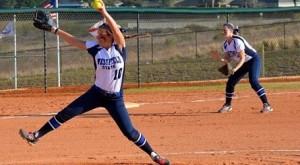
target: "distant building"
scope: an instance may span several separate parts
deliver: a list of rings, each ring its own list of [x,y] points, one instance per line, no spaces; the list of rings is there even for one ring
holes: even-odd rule
[[[79,3],[80,5],[81,1],[82,0],[59,0],[58,3],[61,4],[76,4],[77,3],[78,4]]]
[[[213,1],[210,0],[181,0],[179,1],[175,1],[174,6],[179,7],[213,7],[211,6],[216,7],[229,7],[228,4],[233,0],[223,0],[222,2],[217,0],[214,1],[216,3],[212,4]]]
[[[194,7],[199,5],[199,0],[181,0],[183,1],[176,2],[174,5],[174,6],[179,7],[187,7],[194,6]]]
[[[235,7],[244,8],[242,7],[246,8],[249,8],[257,6],[259,4],[254,4],[253,1],[245,0],[234,0],[230,2],[229,1],[229,6],[231,7]]]
[[[59,0],[58,3],[58,8],[88,8],[89,6],[89,4],[84,2],[83,0]]]
[[[215,4],[214,5],[210,4],[213,2],[209,0],[205,1],[207,0],[198,1],[200,0],[183,0],[181,1],[176,1],[178,2],[174,3],[174,6],[179,7],[213,7],[211,6],[218,7],[237,7],[242,8],[261,7],[287,7],[300,6],[300,0],[254,0],[225,0],[221,1],[215,0]]]
[[[258,1],[255,5],[252,0],[234,0],[228,4],[230,5],[228,6],[235,7],[290,7],[299,6],[300,2],[300,0],[258,0]]]
[[[264,2],[264,6],[267,7],[288,7],[299,6],[300,2],[299,0],[260,0],[263,4]]]

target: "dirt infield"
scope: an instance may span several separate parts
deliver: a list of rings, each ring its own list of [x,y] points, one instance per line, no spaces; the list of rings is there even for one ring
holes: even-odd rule
[[[135,127],[143,133],[154,149],[164,156],[169,158],[174,165],[188,165],[213,164],[227,165],[248,164],[295,165],[300,163],[300,91],[278,90],[267,90],[269,99],[274,108],[274,112],[269,114],[260,114],[259,111],[262,107],[260,101],[252,90],[245,90],[237,91],[233,104],[233,111],[226,114],[215,113],[224,101],[224,93],[219,91],[202,91],[198,90],[188,91],[158,92],[129,92],[125,91],[125,102],[138,104],[139,106],[128,109]],[[46,95],[42,89],[31,90],[5,91],[0,91],[0,127],[2,135],[0,145],[0,164],[73,164],[77,165],[90,164],[136,164],[153,164],[150,158],[133,144],[125,139],[106,111],[100,108],[68,121],[57,130],[50,133],[44,137],[33,147],[28,146],[18,135],[18,129],[23,128],[30,130],[38,129],[54,114],[86,90],[83,88],[74,88],[64,88],[50,89]]]

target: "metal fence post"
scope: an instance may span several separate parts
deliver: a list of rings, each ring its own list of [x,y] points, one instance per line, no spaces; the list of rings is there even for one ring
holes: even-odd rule
[[[47,32],[43,31],[44,35],[43,34],[44,38],[44,92],[47,93],[47,46],[46,33]]]
[[[61,73],[60,75],[61,70],[60,67],[61,69],[60,62],[60,40],[59,36],[56,37],[57,41],[57,86],[60,87],[61,87]],[[59,27],[59,13],[57,12],[56,14],[57,16],[56,20],[57,26],[58,29]],[[58,8],[58,0],[55,0],[55,8]]]
[[[284,36],[283,34],[284,42],[283,40],[284,44],[283,42],[283,48],[285,51],[286,47],[286,24],[285,23],[283,24],[284,28],[283,26],[284,32],[283,31]]]
[[[195,57],[197,58],[198,53],[197,48],[197,42],[198,44],[197,37],[197,32],[195,32]]]
[[[229,15],[228,13],[226,18],[227,24],[229,21]]]
[[[150,35],[151,39],[151,57],[152,59],[151,60],[153,65],[154,61],[154,48],[153,37],[151,36]]]
[[[137,69],[138,75],[137,73],[138,78],[137,76],[138,85],[139,89],[141,87],[140,80],[141,79],[140,76],[140,39],[141,38],[137,37]],[[137,14],[137,34],[139,34],[139,18],[140,14],[138,12]]]
[[[16,90],[18,88],[18,84],[17,69],[17,50],[16,46],[17,48],[16,37],[16,15],[12,16],[14,17],[13,21],[14,35],[14,86]]]
[[[261,54],[262,64],[262,77],[265,77],[265,53],[264,48],[265,50],[264,45],[263,43],[262,46],[262,50]]]

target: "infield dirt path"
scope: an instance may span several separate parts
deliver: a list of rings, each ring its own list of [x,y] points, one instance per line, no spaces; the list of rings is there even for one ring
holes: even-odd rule
[[[233,104],[233,111],[225,114],[215,113],[222,105],[224,101],[222,92],[216,91],[148,92],[141,93],[125,92],[125,102],[138,103],[138,107],[128,109],[134,126],[143,133],[154,149],[162,155],[170,159],[173,165],[200,165],[213,164],[228,165],[241,164],[300,165],[300,91],[268,91],[268,97],[275,110],[269,114],[260,114],[259,110],[263,107],[253,91],[237,91]],[[88,164],[153,164],[152,160],[138,148],[124,137],[104,109],[96,109],[84,115],[75,118],[69,121],[56,130],[43,137],[35,146],[31,147],[19,137],[18,132],[21,127],[27,130],[38,130],[54,114],[76,98],[86,89],[75,88],[77,89],[67,88],[52,89],[46,94],[41,90],[2,91],[0,99],[0,126],[1,134],[0,164],[73,164],[77,165]]]

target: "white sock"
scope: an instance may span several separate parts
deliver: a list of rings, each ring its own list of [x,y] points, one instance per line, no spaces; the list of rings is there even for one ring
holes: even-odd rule
[[[34,137],[37,138],[39,134],[39,132],[34,132]]]
[[[151,152],[151,158],[153,158],[158,155],[157,153],[153,152]]]

